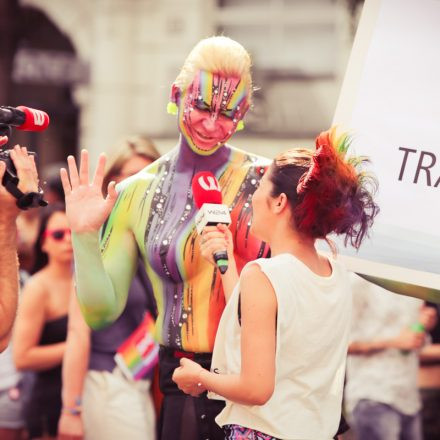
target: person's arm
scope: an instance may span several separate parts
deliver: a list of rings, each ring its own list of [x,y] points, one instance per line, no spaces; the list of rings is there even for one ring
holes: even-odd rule
[[[86,321],[92,328],[101,328],[115,321],[124,308],[130,284],[136,268],[137,256],[136,242],[130,229],[125,196],[120,194],[119,199],[114,183],[110,181],[107,198],[103,198],[101,191],[105,164],[105,155],[100,156],[93,181],[89,182],[88,163],[88,154],[84,149],[81,154],[81,163],[79,173],[73,156],[68,157],[69,175],[65,169],[61,169],[61,175],[66,201],[66,211],[72,231],[72,240],[74,252],[76,288],[80,307]],[[106,226],[100,243],[99,230],[107,219]]]
[[[241,372],[237,375],[216,374],[204,369],[193,361],[185,358],[181,358],[181,366],[175,370],[173,378],[181,389],[191,391],[198,387],[202,389],[207,389],[237,403],[249,405],[263,405],[269,400],[273,393],[275,381],[276,323],[277,303],[275,292],[270,282],[257,265],[250,265],[243,271],[240,283],[241,305]]]
[[[0,208],[0,278],[1,282],[0,301],[0,351],[2,351],[7,347],[10,337],[14,320],[16,315],[19,282],[18,281],[18,261],[16,249],[17,243],[16,217],[8,212],[8,209],[2,205]],[[0,161],[0,181],[4,170],[4,163]]]
[[[216,266],[213,256],[214,252],[226,250],[228,255],[228,270],[223,274],[221,274],[222,283],[226,302],[228,301],[234,288],[239,280],[239,276],[235,259],[232,233],[226,225],[222,224],[218,224],[217,226],[208,226],[203,230],[200,248],[202,256],[213,265]]]
[[[380,337],[376,339],[367,341],[355,341],[351,342],[348,349],[348,353],[352,355],[369,355],[388,349],[393,348],[407,351],[420,349],[423,345],[425,337],[424,332],[418,332],[414,331],[409,328],[404,328],[395,338],[381,339]]]
[[[47,300],[47,296],[45,288],[38,275],[36,275],[27,282],[22,295],[15,325],[13,339],[13,355],[16,368],[20,370],[30,369],[35,371],[46,370],[61,364],[65,348],[65,342],[61,342],[47,345],[39,345],[39,341],[45,320],[45,311]]]
[[[81,313],[75,292],[72,293],[70,300],[68,319],[68,329],[65,354],[63,358],[62,375],[62,396],[63,410],[59,421],[58,430],[59,440],[73,436],[79,438],[83,438],[83,425],[81,415],[81,403],[85,378],[88,368],[90,353],[90,329],[87,325]]]
[[[19,281],[18,280],[17,235],[16,219],[20,211],[16,205],[16,199],[8,192],[2,184],[2,181],[6,168],[4,161],[0,161],[0,281],[1,285],[0,294],[0,352],[4,350],[8,344],[12,331],[12,327],[16,316]],[[34,191],[38,190],[38,177],[33,157],[29,156],[25,148],[17,146],[11,150],[11,157],[16,167],[19,180],[18,188],[23,192]],[[7,137],[0,137],[0,143],[7,141]]]
[[[440,361],[440,344],[431,344],[424,347],[423,348],[420,353],[420,360],[424,362]]]

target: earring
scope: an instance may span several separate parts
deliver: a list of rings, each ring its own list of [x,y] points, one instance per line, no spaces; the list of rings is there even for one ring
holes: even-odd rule
[[[240,131],[244,129],[245,125],[243,120],[241,120],[237,123],[236,130],[236,131]]]
[[[175,102],[170,101],[167,105],[167,113],[173,115],[177,115],[178,111],[178,108]]]

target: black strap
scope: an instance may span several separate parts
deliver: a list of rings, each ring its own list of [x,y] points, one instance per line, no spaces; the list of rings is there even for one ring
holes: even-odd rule
[[[4,185],[8,191],[17,199],[16,204],[19,208],[23,210],[27,210],[28,208],[43,207],[48,205],[48,202],[43,199],[43,192],[33,192],[23,193],[16,185],[14,181],[10,180]]]

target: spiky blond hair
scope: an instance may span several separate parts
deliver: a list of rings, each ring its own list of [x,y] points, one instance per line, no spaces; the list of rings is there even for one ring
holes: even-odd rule
[[[192,82],[197,71],[202,70],[215,73],[220,73],[227,76],[238,76],[247,83],[250,101],[252,94],[251,59],[249,54],[242,45],[228,37],[222,36],[215,36],[200,40],[189,54],[185,61],[181,70],[174,83],[178,87],[183,90]]]

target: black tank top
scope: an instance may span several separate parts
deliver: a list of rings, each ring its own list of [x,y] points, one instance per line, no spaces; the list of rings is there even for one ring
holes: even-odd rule
[[[68,322],[67,314],[58,318],[53,319],[45,322],[39,343],[41,346],[54,344],[66,341],[67,335],[67,320]],[[41,380],[45,381],[50,380],[61,380],[61,363],[60,365],[51,369],[43,371],[38,372],[38,376]]]

